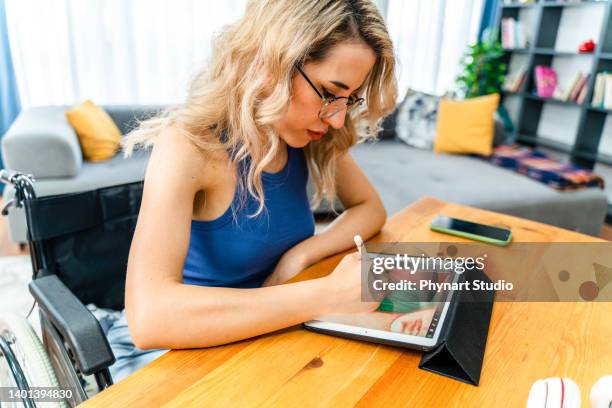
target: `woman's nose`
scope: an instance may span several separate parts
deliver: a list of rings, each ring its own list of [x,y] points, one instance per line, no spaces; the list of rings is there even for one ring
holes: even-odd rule
[[[325,119],[322,119],[322,121],[330,126],[335,129],[339,129],[343,127],[347,111],[344,109]]]

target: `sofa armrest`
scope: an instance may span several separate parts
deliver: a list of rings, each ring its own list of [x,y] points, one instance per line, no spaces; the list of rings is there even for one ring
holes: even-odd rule
[[[2,159],[6,168],[32,175],[37,178],[73,177],[77,175],[82,165],[82,153],[78,139],[73,129],[65,117],[66,107],[60,106],[30,108],[23,111],[9,129],[2,139],[1,147]]]
[[[29,289],[39,306],[41,310],[67,343],[75,359],[76,364],[80,371],[86,375],[90,375],[110,366],[116,361],[109,344],[99,323],[92,314],[60,280],[56,275],[49,275],[33,280],[29,285]]]

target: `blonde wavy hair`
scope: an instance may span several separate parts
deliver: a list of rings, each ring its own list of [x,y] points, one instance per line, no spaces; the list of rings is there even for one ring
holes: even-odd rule
[[[336,197],[335,170],[337,161],[353,144],[376,137],[383,117],[393,110],[396,99],[395,62],[392,44],[382,17],[374,4],[368,0],[253,0],[248,2],[244,17],[228,26],[216,37],[210,62],[192,81],[185,102],[167,109],[156,116],[144,121],[123,140],[124,155],[129,156],[136,147],[150,147],[159,133],[170,125],[179,130],[204,152],[222,149],[233,153],[230,157],[231,164],[250,163],[244,176],[238,182],[260,203],[256,215],[264,209],[264,193],[262,185],[262,174],[267,165],[276,157],[282,145],[271,125],[285,115],[292,92],[292,80],[298,66],[323,60],[334,46],[345,41],[362,41],[372,49],[376,57],[376,61],[365,82],[356,93],[365,98],[367,106],[347,116],[343,128],[337,130],[330,128],[328,136],[306,146],[304,151],[315,190],[312,206],[316,207],[323,198],[331,201]]]

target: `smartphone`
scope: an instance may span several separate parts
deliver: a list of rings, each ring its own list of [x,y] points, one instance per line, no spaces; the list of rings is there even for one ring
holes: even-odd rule
[[[430,228],[435,231],[448,234],[502,246],[506,246],[510,243],[512,235],[511,230],[484,224],[453,218],[443,215],[439,215],[431,223]]]

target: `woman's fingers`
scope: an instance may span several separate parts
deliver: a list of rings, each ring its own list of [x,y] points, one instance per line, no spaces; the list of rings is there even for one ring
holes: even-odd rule
[[[415,335],[417,335],[421,332],[423,325],[423,320],[420,318],[419,318],[416,323]]]
[[[416,319],[406,322],[402,322],[402,331],[407,334],[412,335],[418,335],[422,328],[423,323],[421,318]]]

